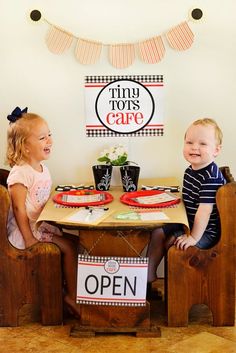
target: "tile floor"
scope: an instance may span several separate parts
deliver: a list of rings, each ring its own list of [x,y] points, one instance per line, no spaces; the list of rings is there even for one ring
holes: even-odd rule
[[[161,337],[151,338],[138,338],[131,334],[98,334],[94,337],[90,338],[76,338],[70,336],[71,327],[75,324],[75,320],[67,318],[64,326],[42,326],[38,323],[29,324],[22,322],[20,326],[15,328],[0,328],[0,353],[20,352],[25,353],[31,352],[36,353],[42,352],[51,353],[111,353],[115,352],[124,353],[128,352],[131,353],[178,353],[236,353],[236,326],[232,327],[213,327],[211,324],[211,314],[204,305],[193,308],[190,314],[189,326],[182,328],[171,328],[166,326],[166,318],[164,306],[164,302],[159,300],[153,302],[152,321],[161,328]],[[158,286],[163,285],[162,280],[159,280]]]

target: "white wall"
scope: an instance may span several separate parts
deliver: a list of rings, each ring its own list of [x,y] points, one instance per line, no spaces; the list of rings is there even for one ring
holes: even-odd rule
[[[182,153],[183,135],[190,122],[200,117],[212,117],[217,120],[224,133],[224,143],[222,152],[218,159],[218,165],[230,165],[236,177],[235,144],[235,135],[236,127],[235,110],[236,72],[235,68],[236,46],[236,27],[235,22],[236,0],[177,0],[121,0],[117,1],[105,0],[39,0],[0,0],[0,167],[4,166],[7,122],[6,117],[17,105],[22,107],[28,106],[30,111],[35,112],[45,117],[49,124],[54,136],[54,150],[48,164],[55,183],[82,182],[92,178],[91,166],[96,163],[96,159],[100,151],[116,142],[127,144],[129,151],[129,159],[138,162],[141,167],[141,177],[175,175],[181,178],[186,165]],[[84,76],[102,74],[163,74],[165,81],[165,135],[161,137],[153,137],[87,138],[85,134]],[[194,44],[188,51],[178,52],[166,45],[166,55],[160,63],[152,65],[146,64],[137,59],[130,68],[119,70],[114,68],[109,64],[105,48],[97,65],[83,66],[76,61],[73,52],[74,46],[62,55],[55,55],[48,50],[44,41],[45,35],[49,27],[45,22],[35,23],[29,20],[29,12],[34,9],[40,10],[46,19],[80,37],[97,40],[106,43],[137,42],[165,32],[189,17],[190,9],[197,7],[203,9],[203,20],[196,22],[190,22],[190,26],[195,35]]]

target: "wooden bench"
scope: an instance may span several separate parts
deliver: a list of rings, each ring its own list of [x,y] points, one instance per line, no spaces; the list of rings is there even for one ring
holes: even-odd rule
[[[4,186],[0,185],[0,326],[19,326],[19,314],[26,305],[30,310],[30,321],[36,321],[41,315],[41,321],[43,325],[54,325],[61,324],[63,319],[62,299],[61,254],[59,248],[55,245],[51,243],[39,243],[27,249],[21,250],[12,246],[8,240],[7,231],[7,220],[10,202],[9,194],[7,190]]]
[[[7,178],[9,174],[9,171],[5,169],[1,169],[0,167],[0,185],[4,185],[3,186],[7,187]]]
[[[219,188],[216,196],[216,200],[221,222],[221,237],[219,242],[213,248],[206,250],[202,250],[195,247],[190,247],[185,251],[177,250],[174,246],[169,249],[167,256],[167,261],[166,272],[168,324],[170,326],[188,326],[188,312],[194,304],[204,304],[208,306],[212,313],[214,326],[233,326],[235,322],[235,259],[236,237],[236,223],[235,219],[236,201],[236,185],[228,167],[221,167],[222,171],[227,181],[227,184]]]

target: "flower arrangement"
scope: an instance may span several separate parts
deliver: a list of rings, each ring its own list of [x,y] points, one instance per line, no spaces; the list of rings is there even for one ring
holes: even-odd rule
[[[102,152],[101,152],[100,156],[97,160],[100,162],[104,162],[113,166],[121,166],[127,164],[128,164],[127,157],[128,159],[128,156],[127,151],[123,145],[117,145],[107,149],[106,149]]]

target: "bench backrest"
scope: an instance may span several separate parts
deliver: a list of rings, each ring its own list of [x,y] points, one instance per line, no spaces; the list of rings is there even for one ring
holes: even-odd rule
[[[7,183],[6,183],[8,175],[9,175],[9,171],[5,169],[1,169],[0,167],[0,185],[4,185],[3,186],[7,187]]]
[[[235,219],[236,205],[236,183],[232,175],[231,175],[229,167],[220,167],[221,170],[227,182],[228,183],[219,188],[216,195],[216,202],[220,217],[221,227],[221,238],[219,244],[222,247],[231,247],[229,248],[235,247],[236,241],[236,223]],[[232,253],[235,253],[233,251],[229,251]]]
[[[9,209],[10,203],[10,199],[8,191],[4,186],[0,185],[0,249],[2,249],[9,245],[7,234],[7,222]]]

